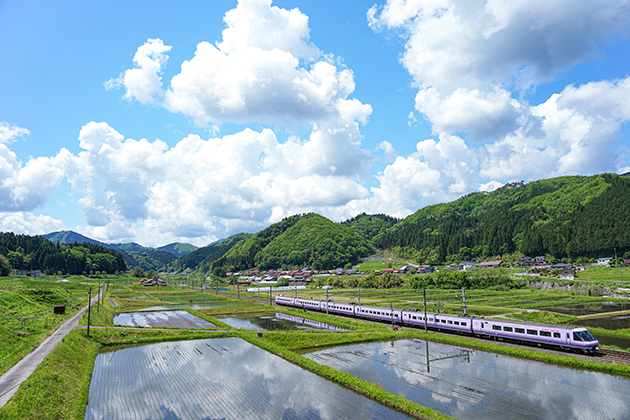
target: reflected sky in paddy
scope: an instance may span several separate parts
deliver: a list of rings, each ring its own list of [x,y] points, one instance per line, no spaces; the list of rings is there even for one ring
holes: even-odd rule
[[[318,330],[345,331],[345,329],[328,324],[312,320],[306,318],[293,316],[280,313],[277,313],[273,316],[230,317],[220,318],[217,319],[235,328],[250,330],[264,331],[287,330]]]
[[[351,419],[396,420],[409,418],[401,414],[317,376],[238,338],[223,338],[154,344],[98,354],[95,362],[85,419],[123,419],[127,420],[162,419],[310,419],[335,420]]]
[[[332,348],[304,355],[315,361],[358,376],[371,382],[379,383],[388,391],[460,419],[619,419],[630,418],[630,378],[594,372],[576,370],[423,341],[402,340],[393,342],[370,343]]]
[[[190,328],[217,328],[214,325],[185,311],[160,311],[156,312],[138,312],[119,314],[114,317],[113,321],[115,325],[151,327],[167,327]]]

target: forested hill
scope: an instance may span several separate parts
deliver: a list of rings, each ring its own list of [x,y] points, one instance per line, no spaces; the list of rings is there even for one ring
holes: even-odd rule
[[[120,252],[95,244],[90,243],[56,244],[43,237],[0,232],[0,254],[4,262],[8,261],[14,269],[37,270],[50,274],[60,272],[64,274],[76,274],[100,272],[113,273],[126,270],[126,265]]]
[[[161,270],[179,257],[181,257],[198,248],[193,245],[182,243],[174,243],[157,248],[146,247],[133,242],[113,244],[100,242],[72,231],[61,231],[49,233],[42,236],[53,242],[62,244],[81,243],[90,243],[98,245],[118,251],[122,254],[124,260],[129,267],[140,267],[147,271],[152,269],[157,270]]]
[[[371,241],[381,235],[385,234],[387,230],[402,220],[394,217],[382,214],[369,215],[365,213],[362,213],[354,217],[343,222],[343,224],[353,229]]]
[[[419,210],[391,228],[386,234],[377,238],[377,246],[384,248],[395,248],[413,254],[420,262],[437,263],[456,257],[460,259],[484,258],[519,251],[528,256],[552,254],[555,258],[584,256],[588,257],[613,256],[615,247],[619,256],[630,249],[630,179],[614,174],[602,174],[594,176],[568,176],[527,183],[510,183],[490,193],[473,193],[452,202],[430,206]]]
[[[198,269],[204,272],[208,272],[212,263],[213,262],[221,257],[233,247],[234,245],[250,236],[250,234],[244,233],[240,233],[231,236],[223,240],[198,249],[183,256],[172,263],[169,267],[169,271],[174,271],[181,272],[187,269],[195,270]]]
[[[254,267],[261,269],[267,269],[285,267],[302,267],[306,266],[315,269],[332,269],[338,267],[342,267],[348,263],[356,263],[360,257],[366,257],[375,251],[367,239],[352,229],[342,224],[333,222],[316,213],[309,213],[288,217],[251,236],[235,245],[222,257],[211,264],[212,271],[218,268],[228,271],[236,271]]]

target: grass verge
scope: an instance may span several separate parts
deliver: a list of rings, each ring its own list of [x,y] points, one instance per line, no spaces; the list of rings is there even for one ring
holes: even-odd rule
[[[99,344],[85,336],[85,331],[75,330],[67,335],[57,347],[37,368],[27,381],[23,382],[18,391],[10,401],[0,409],[0,419],[4,420],[13,419],[19,420],[28,419],[83,419],[88,399],[88,391],[95,358],[99,348]]]

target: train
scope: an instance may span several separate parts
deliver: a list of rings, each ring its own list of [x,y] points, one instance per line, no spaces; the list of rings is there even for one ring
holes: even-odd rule
[[[437,313],[421,312],[417,310],[397,309],[322,301],[295,297],[289,297],[279,294],[274,298],[277,305],[321,312],[375,321],[386,322],[410,327],[427,328],[434,330],[451,332],[496,340],[501,340],[541,346],[548,346],[564,350],[579,351],[589,354],[597,351],[600,342],[585,328],[519,322],[510,320],[488,319],[481,317],[454,315]]]

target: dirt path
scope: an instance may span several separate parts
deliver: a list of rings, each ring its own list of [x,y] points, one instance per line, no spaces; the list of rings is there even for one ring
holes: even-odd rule
[[[50,336],[3,375],[0,378],[0,407],[4,406],[13,396],[17,391],[22,382],[26,380],[34,371],[37,367],[56,347],[69,332],[78,327],[79,321],[87,310],[87,306],[69,320],[64,323]],[[99,294],[92,299],[92,306],[95,303],[99,296]]]

